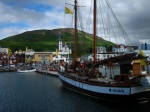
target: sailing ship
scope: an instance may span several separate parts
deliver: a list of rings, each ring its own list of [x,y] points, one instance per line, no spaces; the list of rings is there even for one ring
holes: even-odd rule
[[[94,0],[94,30],[94,38],[93,36],[94,44],[94,61],[90,61],[86,62],[83,63],[76,60],[76,56],[77,56],[76,52],[76,48],[77,38],[76,40],[77,34],[77,30],[76,23],[75,24],[75,39],[74,54],[74,58],[73,65],[72,63],[73,68],[69,68],[66,66],[60,66],[59,71],[59,77],[64,87],[66,88],[85,95],[104,100],[118,102],[128,103],[135,102],[147,102],[150,98],[150,79],[149,75],[145,69],[145,65],[140,62],[142,60],[146,61],[147,56],[146,58],[143,54],[133,52],[119,56],[113,57],[103,60],[96,60],[96,6],[97,8],[96,0]],[[107,68],[112,68],[115,64],[119,65],[120,71],[119,75],[115,75],[114,77],[110,77],[110,78],[106,77],[97,69],[100,65],[105,66],[107,66]],[[77,16],[77,0],[75,0],[75,6],[74,4],[75,14],[75,22],[76,22]]]

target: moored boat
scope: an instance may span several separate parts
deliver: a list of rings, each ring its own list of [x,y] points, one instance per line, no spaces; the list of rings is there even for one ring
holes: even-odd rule
[[[47,74],[50,75],[57,77],[58,77],[58,71],[56,67],[52,66],[47,69]]]
[[[133,70],[133,71],[129,69],[128,70],[129,73],[126,72],[125,69],[127,70],[126,66],[134,67],[135,66],[137,67],[137,65],[133,65],[125,63],[122,63],[125,61],[121,61],[125,58],[125,60],[128,56],[130,57],[131,55],[126,55],[124,56],[116,57],[114,58],[114,62],[116,58],[118,62],[119,57],[122,64],[120,64],[120,68],[121,74],[113,76],[115,77],[113,78],[108,78],[103,76],[100,72],[96,71],[87,71],[87,69],[80,69],[76,70],[76,73],[70,73],[65,71],[65,68],[61,67],[60,68],[59,73],[60,81],[61,79],[63,85],[67,88],[80,93],[86,95],[96,98],[110,101],[127,103],[132,102],[137,102],[148,101],[150,98],[150,78],[147,72],[145,71],[144,70],[142,75],[142,73],[136,73],[137,71],[137,69]],[[105,62],[106,63],[111,60],[106,60],[103,62],[101,61],[94,64],[93,62],[92,66],[97,66],[100,64]],[[113,59],[111,59],[112,60],[113,62]]]
[[[59,77],[64,87],[69,89],[80,93],[86,95],[96,98],[105,100],[110,101],[127,103],[136,102],[146,102],[150,100],[150,78],[148,69],[146,69],[147,64],[146,61],[147,56],[146,58],[143,54],[133,52],[119,56],[113,57],[106,59],[98,61],[96,59],[96,46],[95,48],[96,40],[96,16],[95,18],[96,12],[96,0],[94,0],[94,31],[94,57],[94,61],[84,62],[80,62],[76,60],[76,47],[74,47],[74,60],[72,66],[73,67],[68,67],[60,66],[59,71]],[[108,73],[104,74],[102,74],[97,68],[100,66],[105,66],[104,69],[108,68],[110,71],[109,76],[111,77],[107,77]],[[116,74],[112,77],[113,68],[116,64],[116,62],[120,69],[120,73]],[[75,20],[76,22],[76,18],[77,0],[75,0],[75,6],[74,4],[75,14]],[[75,26],[75,39],[77,34],[76,35],[77,29],[75,24]],[[106,1],[106,4],[110,7],[107,3]],[[77,40],[76,38],[75,41]]]
[[[35,72],[36,70],[37,69],[26,70],[28,69],[23,70],[19,69],[16,71],[19,73],[24,73]]]

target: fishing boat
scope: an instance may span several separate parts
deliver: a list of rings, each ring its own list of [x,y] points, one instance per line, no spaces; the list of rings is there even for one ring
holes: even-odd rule
[[[93,20],[94,26],[94,38],[93,36],[94,44],[94,61],[89,61],[85,62],[76,60],[77,56],[76,49],[76,44],[75,45],[74,48],[74,58],[73,62],[72,67],[68,67],[62,66],[59,67],[59,77],[64,87],[73,91],[95,98],[108,101],[127,103],[140,102],[146,102],[150,100],[150,78],[148,69],[146,69],[146,58],[148,58],[141,53],[139,53],[133,52],[110,58],[102,60],[96,60],[96,8],[97,6],[96,1],[98,0],[94,0],[94,22]],[[105,75],[100,71],[98,69],[99,66],[105,66],[104,69],[110,69],[110,73],[109,75],[110,77],[107,77],[105,73]],[[112,69],[115,65],[119,66],[120,72],[112,77],[111,77],[111,73]],[[75,0],[75,6],[74,4],[75,14],[75,21],[76,22],[77,16],[77,0]],[[75,23],[75,43],[77,42],[76,36],[77,38],[77,28]]]
[[[16,71],[19,73],[26,73],[35,72],[36,70],[37,69],[33,69],[27,70],[28,69],[23,70],[19,69]]]

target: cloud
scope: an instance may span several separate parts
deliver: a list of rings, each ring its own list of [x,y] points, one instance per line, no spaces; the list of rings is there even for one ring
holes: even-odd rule
[[[66,2],[70,4],[74,4],[74,0],[0,0],[0,13],[1,17],[0,22],[0,28],[1,32],[0,39],[2,39],[9,36],[21,33],[25,31],[41,29],[52,29],[66,27],[73,27],[73,16],[71,15],[64,15],[64,11],[65,3]],[[142,0],[123,0],[125,1],[117,0],[106,0],[110,3],[113,10],[116,16],[129,36],[132,42],[136,45],[140,43],[140,39],[149,39],[150,33],[150,6],[149,8],[150,1],[148,0],[140,1]],[[92,11],[90,5],[91,5],[93,1],[89,0],[78,0],[79,5],[82,6],[87,6],[78,8],[81,10],[79,13],[80,18],[82,14],[82,18],[78,21],[80,25],[84,30],[89,32],[91,33],[93,32],[92,27]],[[72,10],[73,10],[74,6],[66,5]],[[111,41],[115,41],[116,39],[111,37]],[[87,25],[91,27],[87,29]],[[101,28],[103,27],[98,26]],[[96,1],[99,2],[98,0]],[[65,21],[64,19],[65,16]]]
[[[129,36],[131,38],[133,43],[137,45],[140,41],[138,40],[145,39],[149,38],[150,34],[150,15],[149,10],[150,12],[150,6],[149,8],[150,1],[148,0],[140,1],[142,0],[126,0],[124,1],[115,0],[111,1],[113,9],[121,23],[122,23],[122,25],[125,29]]]
[[[42,29],[50,29],[55,28],[62,27],[63,17],[63,13],[62,9],[58,7],[54,7],[49,9],[44,10],[45,8],[46,7],[50,7],[52,6],[48,6],[42,5],[44,4],[38,5],[41,6],[44,8],[43,11],[36,10],[38,9],[37,4],[31,6],[30,4],[29,7],[26,0],[23,4],[23,2],[16,3],[15,4],[15,0],[13,1],[14,3],[8,3],[9,0],[6,0],[5,3],[1,3],[0,1],[0,15],[2,15],[4,16],[1,16],[0,23],[1,24],[0,26],[1,32],[0,39],[2,39],[8,36],[9,36],[21,33],[25,31],[31,30]],[[20,4],[21,6],[18,5]],[[15,7],[18,6],[20,7]]]

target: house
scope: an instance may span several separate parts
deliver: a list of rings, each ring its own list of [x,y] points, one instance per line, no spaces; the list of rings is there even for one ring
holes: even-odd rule
[[[96,59],[99,60],[103,60],[108,58],[117,56],[119,54],[111,52],[107,52],[105,47],[103,46],[97,46],[97,48],[96,46],[97,50]],[[94,60],[93,56],[95,55],[91,54],[89,55],[82,56],[83,61],[84,60],[88,60],[89,62],[89,60],[93,61]],[[86,57],[87,57],[87,58],[86,59]]]
[[[20,63],[24,63],[25,61],[25,51],[21,50],[17,50],[19,51],[15,51],[14,53],[17,59],[17,62]]]
[[[112,47],[112,52],[120,53],[124,54],[123,53],[128,51],[128,50],[127,46],[126,46],[122,44],[118,45],[116,45]]]
[[[15,54],[11,54],[9,57],[9,64],[12,65],[17,65],[18,63],[17,58]]]
[[[103,60],[108,58],[117,56],[119,54],[115,53],[97,53],[96,56],[97,62],[99,60]],[[88,60],[94,61],[92,60],[94,60],[93,56],[95,55],[92,54],[88,56]]]
[[[68,57],[66,57],[59,55],[57,55],[53,57],[53,62],[56,64],[58,64],[62,62],[62,61],[65,62],[69,63]]]
[[[4,66],[8,66],[9,64],[9,55],[11,54],[11,50],[8,48],[0,48],[0,65]]]
[[[0,64],[3,66],[9,65],[8,64],[9,61],[7,60],[9,60],[8,55],[9,54],[5,53],[0,52]]]
[[[102,46],[98,46],[96,47],[97,53],[106,53],[106,47]]]
[[[34,60],[33,61],[37,63],[48,64],[49,62],[49,64],[53,62],[53,53],[51,52],[34,52]]]

